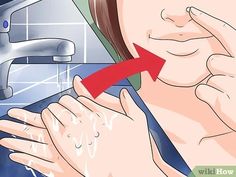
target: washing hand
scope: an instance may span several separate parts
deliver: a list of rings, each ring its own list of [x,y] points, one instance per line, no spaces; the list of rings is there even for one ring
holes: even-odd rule
[[[12,117],[18,120],[26,122],[25,124],[17,123],[12,121],[4,120],[0,120],[0,130],[16,136],[18,138],[4,138],[0,140],[0,145],[4,146],[7,148],[18,152],[11,153],[10,156],[11,159],[16,162],[24,165],[28,167],[27,169],[31,168],[36,170],[48,177],[64,177],[66,173],[68,176],[79,177],[83,176],[75,170],[72,166],[68,164],[58,152],[52,142],[42,121],[40,114],[29,112],[22,109],[11,109],[8,114]],[[24,140],[19,138],[24,138]]]
[[[76,77],[74,81],[74,88],[79,96],[79,100],[84,99],[106,110],[104,113],[110,112],[108,113],[113,115],[107,119],[103,118],[103,122],[100,121],[100,126],[107,130],[107,134],[103,131],[98,131],[94,132],[93,125],[89,118],[96,120],[96,117],[92,118],[95,114],[91,113],[92,117],[88,117],[88,112],[83,112],[85,115],[84,119],[88,121],[84,132],[83,137],[86,143],[84,147],[88,146],[87,151],[84,149],[87,153],[87,158],[95,164],[94,160],[90,159],[94,156],[98,159],[97,153],[101,151],[104,156],[97,161],[93,168],[90,164],[87,170],[99,171],[99,172],[106,174],[110,171],[115,174],[124,176],[123,172],[129,177],[128,171],[138,173],[137,169],[139,169],[146,174],[154,175],[165,176],[154,164],[151,157],[151,153],[146,153],[141,145],[144,145],[143,141],[143,137],[149,138],[148,137],[147,125],[144,117],[143,124],[145,128],[142,134],[138,127],[137,127],[136,131],[142,135],[134,136],[135,132],[132,133],[133,137],[129,142],[125,143],[127,138],[127,132],[133,129],[127,125],[140,125],[130,118],[124,115],[125,113],[120,103],[120,99],[117,98],[105,93],[102,94],[92,102],[92,101],[87,98],[93,99],[80,82],[80,78]],[[83,165],[78,167],[76,159],[71,158],[65,154],[69,152],[76,152],[76,157],[80,154],[82,149],[75,138],[79,139],[81,135],[78,127],[72,127],[79,131],[77,131],[72,134],[68,134],[67,138],[71,138],[72,142],[74,141],[74,147],[65,146],[68,150],[63,154],[68,161],[63,158],[58,151],[59,148],[54,146],[54,145],[50,138],[46,128],[39,114],[26,111],[22,109],[13,109],[9,111],[9,116],[25,122],[30,125],[21,124],[10,121],[1,121],[0,126],[0,130],[21,137],[28,139],[26,140],[21,140],[17,138],[6,138],[1,140],[1,145],[2,145],[10,149],[18,151],[18,153],[13,153],[9,156],[12,160],[27,166],[40,172],[50,177],[51,176],[58,177],[66,175],[73,176],[83,176],[77,171],[81,168],[84,173],[86,172],[85,164],[83,160],[77,160]],[[118,124],[124,124],[128,130],[125,131],[122,127],[115,128],[117,135],[121,137],[120,139],[125,138],[123,141],[124,145],[122,147],[119,143],[115,148],[116,141],[109,132],[113,130],[113,125],[117,120],[111,121],[112,116],[118,116],[114,119],[122,118],[127,119],[127,124],[122,122]],[[132,163],[124,167],[130,170],[122,169],[121,164],[126,164],[126,163],[117,161],[118,165],[114,165],[112,170],[108,165],[112,166],[110,162],[116,162],[111,151],[108,150],[113,150],[114,154],[123,158],[125,162],[127,157],[132,157],[131,154],[128,154],[128,150],[132,150],[133,154],[141,159],[139,162],[135,158],[131,159]],[[100,140],[101,133],[112,140],[109,142],[108,140],[101,145],[100,141],[97,141],[97,152],[96,149],[95,144],[91,144],[92,140]],[[135,145],[129,147],[127,143],[139,142],[141,144],[136,146],[143,151],[142,152],[135,155],[135,151],[131,148]],[[55,120],[52,124],[51,130],[57,130],[61,125]],[[78,119],[68,119],[72,124],[71,126],[82,122],[76,122]],[[150,143],[146,138],[147,144],[147,151],[151,152]],[[136,162],[140,163],[145,163],[142,167],[138,168],[135,164]],[[134,108],[135,115],[142,110],[136,107],[135,107],[137,111]],[[121,151],[125,147],[127,147],[127,153],[122,154]],[[144,159],[150,159],[150,165],[142,160]],[[101,146],[105,146],[106,143],[111,143],[106,146],[107,151]],[[67,96],[61,99],[69,98],[75,101],[71,97]],[[104,159],[108,157],[113,160],[108,161]],[[77,112],[80,107],[75,107]],[[139,116],[144,116],[142,111]],[[103,173],[99,167],[103,167]],[[55,106],[57,104],[53,104],[49,107]],[[141,154],[144,158],[137,155]],[[113,147],[109,145],[114,143]],[[134,107],[135,103],[131,102]],[[124,90],[124,94],[128,94]],[[112,107],[115,111],[111,111]],[[89,135],[90,132],[95,133]],[[75,166],[70,166],[74,163]],[[140,140],[136,139],[138,136]],[[103,107],[106,105],[107,108]]]
[[[54,103],[48,106],[48,108],[43,111],[42,116],[44,122],[55,145],[62,156],[78,171],[79,171],[86,176],[95,177],[105,177],[110,175],[114,177],[124,176],[153,176],[160,172],[159,170],[153,161],[149,134],[147,125],[146,116],[134,102],[126,89],[121,91],[120,100],[116,98],[112,98],[114,102],[120,101],[120,103],[116,105],[116,111],[95,102],[98,101],[81,95],[77,100],[69,96],[65,96],[60,99],[59,103]],[[75,80],[76,83],[74,87],[77,92],[83,90],[78,76]]]
[[[207,64],[208,68],[212,75],[206,84],[202,84],[197,87],[196,92],[197,97],[201,100],[207,103],[215,112],[220,119],[230,128],[234,131],[236,131],[236,111],[235,107],[236,103],[236,57],[235,59],[236,51],[236,42],[235,40],[236,32],[235,28],[234,28],[225,22],[207,14],[193,7],[190,10],[190,14],[193,20],[207,30],[218,39],[230,55],[225,55],[215,54],[209,57]]]
[[[41,115],[36,113],[31,112],[21,109],[11,109],[8,113],[10,117],[14,118],[25,123],[22,124],[7,120],[0,120],[0,130],[13,135],[23,138],[28,140],[24,140],[17,138],[5,138],[0,141],[0,145],[4,146],[12,150],[18,151],[18,153],[13,153],[9,156],[13,161],[17,162],[36,170],[40,172],[46,176],[53,177],[61,177],[66,175],[71,176],[77,177],[81,177],[82,175],[74,169],[71,165],[66,162],[56,149],[51,140],[44,124],[41,119]],[[104,93],[95,100],[102,104],[107,105],[114,108],[118,111],[122,112],[123,110],[120,106],[119,99]],[[76,88],[74,88],[77,92],[86,96],[89,96],[89,94],[86,90],[81,87],[78,87],[78,84],[75,84]],[[76,80],[75,78],[75,83],[79,80],[78,76]]]

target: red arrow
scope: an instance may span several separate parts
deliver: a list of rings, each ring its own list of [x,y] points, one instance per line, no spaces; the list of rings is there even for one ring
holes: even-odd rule
[[[148,51],[141,47],[136,44],[134,44],[135,48],[139,55],[139,58],[131,59],[112,65],[100,70],[89,76],[81,81],[82,83],[87,89],[94,98],[98,96],[111,86],[120,81],[128,77],[140,72],[144,71],[148,71],[150,75],[154,81],[156,80],[165,62],[165,60]]]

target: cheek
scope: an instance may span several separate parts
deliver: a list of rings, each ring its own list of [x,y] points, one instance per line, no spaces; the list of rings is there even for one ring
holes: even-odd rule
[[[155,25],[156,26],[163,26],[163,24],[161,24],[161,18],[160,16],[161,8],[158,4],[156,0],[149,0],[149,3],[145,3],[142,1],[131,0],[127,1],[122,1],[122,3],[118,3],[118,10],[119,22],[121,30],[122,35],[125,43],[127,47],[133,56],[136,57],[138,56],[134,48],[133,43],[136,43],[142,46],[148,42],[148,38],[150,31],[150,29],[153,29]],[[135,3],[135,7],[134,9],[134,5]]]
[[[176,86],[181,86],[190,87],[195,85],[202,81],[205,78],[210,74],[206,66],[206,63],[209,56],[213,54],[213,50],[211,46],[207,40],[195,45],[200,45],[199,52],[194,55],[190,57],[178,57],[171,55],[167,53],[162,49],[166,46],[164,46],[160,44],[154,45],[150,45],[150,42],[143,46],[148,49],[153,53],[162,57],[166,59],[166,63],[163,68],[159,76],[160,79],[166,83]],[[216,49],[220,48],[217,45]]]
[[[202,81],[205,78],[210,74],[206,66],[206,62],[207,58],[203,57],[201,59],[200,55],[199,57],[195,58],[194,57],[192,61],[167,61],[160,74],[159,77],[161,80],[171,85],[180,86],[185,86],[190,87],[195,85]]]
[[[161,72],[159,76],[160,79],[165,82],[171,85],[179,86],[183,86],[190,87],[195,85],[199,83],[207,77],[210,73],[206,65],[208,59],[211,54],[216,53],[222,52],[222,47],[216,44],[219,42],[216,43],[217,39],[215,39],[210,42],[207,40],[201,43],[199,43],[199,53],[188,58],[177,57],[168,55],[163,53],[161,56],[162,56],[166,59],[166,63]],[[210,43],[215,44],[214,50],[210,44]],[[152,50],[154,51],[155,49],[157,54],[158,53],[158,49],[157,48]],[[159,53],[161,53],[160,50]]]

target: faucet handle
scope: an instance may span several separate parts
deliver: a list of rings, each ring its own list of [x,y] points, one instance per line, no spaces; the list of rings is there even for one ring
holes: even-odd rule
[[[11,18],[12,13],[14,13],[16,11],[33,4],[38,2],[42,0],[13,0],[9,2],[0,6],[0,33],[3,32],[9,32],[10,28]]]

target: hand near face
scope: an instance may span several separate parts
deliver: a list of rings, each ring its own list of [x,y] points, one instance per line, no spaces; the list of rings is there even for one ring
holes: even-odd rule
[[[236,111],[235,107],[236,103],[236,61],[235,57],[236,53],[236,42],[235,38],[236,34],[236,30],[231,26],[225,22],[214,17],[208,14],[193,7],[191,7],[189,13],[193,20],[214,35],[221,43],[229,54],[228,56],[224,55],[220,55],[215,54],[209,57],[207,62],[207,66],[212,75],[209,79],[206,84],[199,85],[196,89],[196,94],[199,99],[207,103],[215,112],[220,119],[230,128],[235,131],[236,129]]]
[[[153,161],[150,141],[145,114],[140,109],[133,101],[127,90],[122,90],[120,97],[120,106],[123,110],[122,112],[116,111],[97,103],[89,98],[82,96],[80,96],[77,100],[69,96],[65,96],[60,99],[59,103],[54,103],[44,110],[42,114],[43,120],[55,145],[60,153],[70,164],[84,175],[95,176],[134,176],[147,176],[154,175],[158,171]]]
[[[12,150],[17,151],[10,154],[10,158],[14,161],[21,164],[38,171],[46,176],[53,177],[64,177],[66,173],[69,176],[79,177],[83,176],[75,170],[72,166],[68,164],[58,152],[54,146],[44,125],[41,118],[40,114],[30,112],[20,109],[11,109],[8,114],[12,117],[21,121],[24,121],[25,124],[17,123],[12,121],[4,120],[0,120],[0,130],[16,136],[18,138],[4,138],[0,140],[0,145],[1,145]],[[24,140],[19,138],[19,137],[24,138]]]

